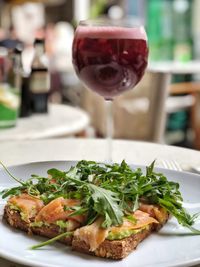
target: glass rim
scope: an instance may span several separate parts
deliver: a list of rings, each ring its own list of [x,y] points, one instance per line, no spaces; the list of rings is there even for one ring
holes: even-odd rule
[[[121,19],[115,20],[107,18],[100,18],[98,19],[92,19],[80,20],[78,26],[82,26],[99,27],[119,27],[136,28],[143,27],[144,29],[144,25],[140,22],[133,21],[129,19]]]

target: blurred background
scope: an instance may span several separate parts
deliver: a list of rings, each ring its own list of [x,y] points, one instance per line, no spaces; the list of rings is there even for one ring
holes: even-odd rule
[[[95,137],[101,138],[105,136],[105,110],[102,98],[89,91],[81,85],[73,69],[71,58],[71,49],[74,33],[77,23],[81,20],[91,18],[108,17],[114,21],[125,17],[134,23],[138,22],[144,24],[147,31],[149,43],[149,67],[146,74],[140,84],[133,90],[117,98],[114,102],[114,138],[151,141],[193,148],[200,150],[200,112],[198,107],[200,99],[200,62],[200,18],[199,14],[200,6],[200,0],[91,0],[36,0],[32,1],[18,0],[0,0],[0,62],[6,61],[6,77],[8,84],[16,83],[11,87],[18,98],[9,96],[8,90],[0,86],[0,121],[7,111],[4,107],[18,107],[16,114],[10,113],[11,118],[18,117],[13,125],[0,124],[0,136],[10,126],[18,127],[18,120],[25,118],[30,121],[36,112],[38,116],[49,112],[46,103],[68,105],[86,111],[91,123],[79,134],[74,136],[82,136],[86,138]],[[42,47],[40,67],[48,72],[50,82],[45,91],[41,93],[41,99],[34,98],[34,109],[30,103],[30,78],[32,69],[37,70],[37,62],[35,52],[40,45]],[[163,74],[170,76],[170,81],[163,87]],[[166,90],[164,99],[160,91]],[[180,70],[173,71],[178,65]],[[39,45],[35,40],[42,40]],[[7,98],[12,102],[9,106]],[[157,72],[153,67],[157,65]],[[189,66],[188,71],[183,70]]]

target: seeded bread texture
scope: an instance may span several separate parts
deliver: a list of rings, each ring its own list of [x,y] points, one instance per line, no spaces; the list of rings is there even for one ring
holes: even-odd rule
[[[125,258],[128,255],[134,250],[136,249],[140,242],[146,238],[148,236],[154,231],[158,231],[167,221],[169,217],[169,213],[165,213],[165,219],[164,217],[162,223],[149,225],[146,229],[144,229],[140,232],[127,237],[120,240],[106,240],[93,252],[89,251],[89,246],[82,240],[77,236],[74,236],[73,240],[72,241],[72,249],[81,252],[89,254],[98,256],[99,257],[108,258],[118,260]]]
[[[104,258],[108,258],[116,260],[119,260],[124,258],[128,255],[134,250],[136,249],[140,242],[148,236],[154,231],[158,231],[167,221],[169,217],[169,213],[166,213],[165,217],[162,223],[149,225],[146,229],[144,229],[140,232],[127,237],[120,240],[106,240],[93,252],[89,251],[89,246],[82,240],[78,236],[72,237],[65,237],[59,241],[67,245],[71,245],[73,250],[88,254],[93,255]],[[55,225],[36,227],[30,227],[30,224],[22,220],[20,213],[17,211],[10,209],[9,205],[6,205],[4,211],[4,218],[7,223],[14,228],[22,230],[31,234],[36,234],[42,236],[49,237],[47,238],[52,238],[60,234],[59,227]]]
[[[46,237],[51,238],[55,237],[60,234],[60,228],[56,225],[51,224],[53,225],[46,226],[44,225],[40,227],[32,227],[31,228],[30,223],[28,223],[23,220],[22,219],[20,214],[19,211],[13,210],[8,206],[10,205],[6,205],[4,211],[4,218],[7,223],[14,228],[22,230],[29,233],[30,234],[34,234]],[[66,244],[67,245],[71,245],[72,241],[72,237],[65,237],[59,240],[59,241]],[[33,218],[29,220],[33,222]]]

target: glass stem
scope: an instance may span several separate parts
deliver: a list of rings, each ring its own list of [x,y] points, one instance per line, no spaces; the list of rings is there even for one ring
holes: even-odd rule
[[[109,163],[112,163],[112,146],[113,132],[114,128],[113,119],[113,104],[112,100],[106,100],[106,129],[107,147],[107,157],[106,161]]]

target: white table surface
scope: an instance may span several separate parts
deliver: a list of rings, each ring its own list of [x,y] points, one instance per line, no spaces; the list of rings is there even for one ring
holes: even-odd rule
[[[71,138],[70,138],[62,138],[58,139],[54,139],[17,141],[0,142],[0,159],[6,166],[37,161],[62,160],[79,160],[83,159],[101,161],[106,160],[107,144],[106,140],[102,139]],[[119,162],[125,159],[128,163],[143,164],[149,164],[155,159],[162,159],[175,160],[185,169],[191,166],[200,166],[200,151],[171,146],[145,142],[120,140],[113,140],[113,151],[112,155],[113,161]]]
[[[73,138],[75,139],[68,138],[70,139],[49,139],[45,140],[0,142],[0,160],[7,166],[30,162],[54,160],[79,160],[83,159],[99,161],[104,161],[106,158],[106,141],[102,139],[81,139]],[[115,140],[113,143],[113,161],[119,162],[124,159],[129,163],[140,164],[149,164],[155,159],[159,159],[176,160],[182,167],[187,168],[185,167],[200,165],[200,152],[198,151],[170,146],[141,142]],[[14,264],[0,258],[0,267],[17,267],[23,265]]]
[[[89,118],[88,114],[84,111],[78,108],[72,107],[67,105],[55,104],[49,104],[49,112],[46,114],[35,114],[31,116],[24,118],[19,118],[15,127],[10,128],[0,129],[0,141],[17,140],[31,140],[38,139],[51,138],[63,136],[71,136],[77,134],[86,129],[89,124]]]

